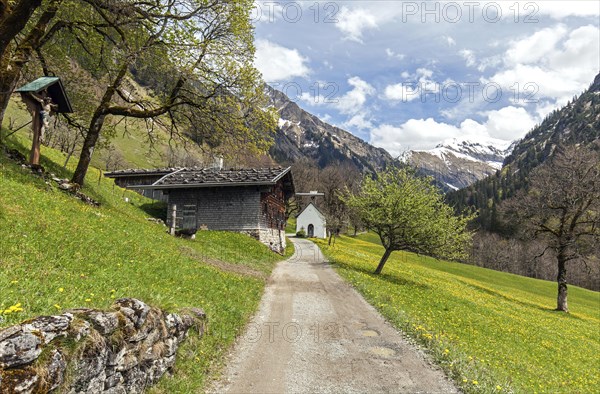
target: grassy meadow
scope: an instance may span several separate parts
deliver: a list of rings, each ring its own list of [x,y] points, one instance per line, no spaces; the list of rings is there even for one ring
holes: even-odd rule
[[[38,315],[58,314],[67,309],[77,307],[108,308],[115,299],[123,297],[138,298],[151,305],[174,311],[181,307],[195,306],[205,309],[209,320],[208,331],[200,340],[192,336],[180,349],[174,377],[164,378],[152,393],[195,392],[201,390],[207,379],[218,370],[224,354],[258,306],[267,277],[276,262],[284,258],[269,251],[267,247],[245,235],[220,232],[199,232],[195,241],[171,237],[164,226],[147,221],[148,213],[156,208],[152,201],[115,186],[111,180],[103,178],[97,169],[90,168],[83,192],[101,203],[100,207],[90,206],[59,190],[55,183],[48,182],[0,154],[0,289],[0,329]],[[73,166],[63,170],[64,155],[42,146],[43,166],[61,178],[70,177]],[[18,133],[8,138],[8,146],[27,153],[29,141]]]
[[[363,234],[355,238],[343,236],[331,248],[322,239],[317,242],[342,277],[348,281],[395,326],[409,334],[412,339],[424,346],[432,357],[466,393],[598,393],[600,385],[600,293],[573,286],[569,286],[569,314],[554,311],[556,300],[556,284],[468,265],[443,261],[404,252],[394,252],[379,276],[372,274],[384,250],[375,234]]]

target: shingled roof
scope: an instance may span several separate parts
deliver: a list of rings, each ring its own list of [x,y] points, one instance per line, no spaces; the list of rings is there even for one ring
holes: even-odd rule
[[[166,175],[181,169],[181,167],[165,167],[167,168],[143,169],[130,169],[118,170],[104,173],[104,176],[111,178],[128,177],[134,176],[155,175]]]
[[[194,167],[192,168],[169,168],[146,170],[122,170],[104,174],[108,177],[114,178],[147,175],[156,175],[165,174],[160,179],[150,185],[132,185],[131,188],[146,189],[192,188],[205,187],[242,186],[263,185],[271,185],[275,184],[287,174],[290,172],[291,167],[284,168],[280,167],[272,168],[246,169],[209,169]]]

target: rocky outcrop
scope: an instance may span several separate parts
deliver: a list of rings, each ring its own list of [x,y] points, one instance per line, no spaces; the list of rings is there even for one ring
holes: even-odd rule
[[[56,316],[43,316],[0,330],[0,393],[35,393],[48,392],[91,393],[139,393],[157,382],[174,364],[178,346],[186,337],[190,329],[195,328],[201,336],[204,331],[206,316],[202,310],[194,308],[186,309],[180,314],[167,313],[157,308],[153,308],[138,300],[125,298],[116,301],[111,310],[75,309]]]

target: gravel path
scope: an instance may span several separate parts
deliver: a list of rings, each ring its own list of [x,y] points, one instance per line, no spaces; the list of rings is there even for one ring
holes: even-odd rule
[[[372,393],[379,392],[402,393],[452,393],[458,391],[440,371],[427,362],[422,353],[409,343],[372,307],[328,266],[317,246],[308,240],[293,239],[296,249],[295,255],[275,268],[264,293],[259,310],[230,355],[223,379],[213,385],[212,391],[235,393]]]

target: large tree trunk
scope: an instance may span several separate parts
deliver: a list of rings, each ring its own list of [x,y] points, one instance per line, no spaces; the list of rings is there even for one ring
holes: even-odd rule
[[[564,253],[561,250],[558,254],[558,273],[557,277],[558,287],[557,306],[556,310],[561,311],[568,312],[567,295],[567,280],[566,273],[567,275],[566,266],[566,262]]]
[[[386,249],[374,273],[376,274],[380,274],[386,262],[393,251],[393,249],[389,248],[391,249]]]
[[[0,126],[3,122],[4,118],[7,107],[12,93],[16,87],[20,74],[20,69],[16,73],[14,69],[6,69],[10,67],[6,67],[3,61],[0,65]]]
[[[86,135],[80,155],[80,157],[75,171],[72,178],[72,182],[83,185],[92,157],[94,149],[100,135],[106,115],[96,113],[91,122],[90,127]]]
[[[89,128],[84,141],[78,164],[72,178],[72,182],[82,185],[84,184],[85,177],[92,159],[93,151],[101,133],[104,121],[107,115],[110,103],[118,88],[125,77],[129,66],[133,58],[130,59],[122,64],[120,69],[112,83],[105,91],[101,101],[94,113],[91,120]]]
[[[16,47],[11,46],[11,42],[20,34],[30,20],[33,13],[41,4],[41,0],[20,0],[11,8],[6,7],[0,14],[0,125],[2,124],[9,101],[21,74],[21,70],[29,61],[34,50],[40,46],[49,24],[55,16],[62,0],[49,0],[47,7],[36,23]]]
[[[11,6],[7,6],[3,0],[0,15],[0,55],[4,55],[5,52],[10,43],[25,27],[34,11],[41,5],[42,1],[40,0],[20,0]]]

